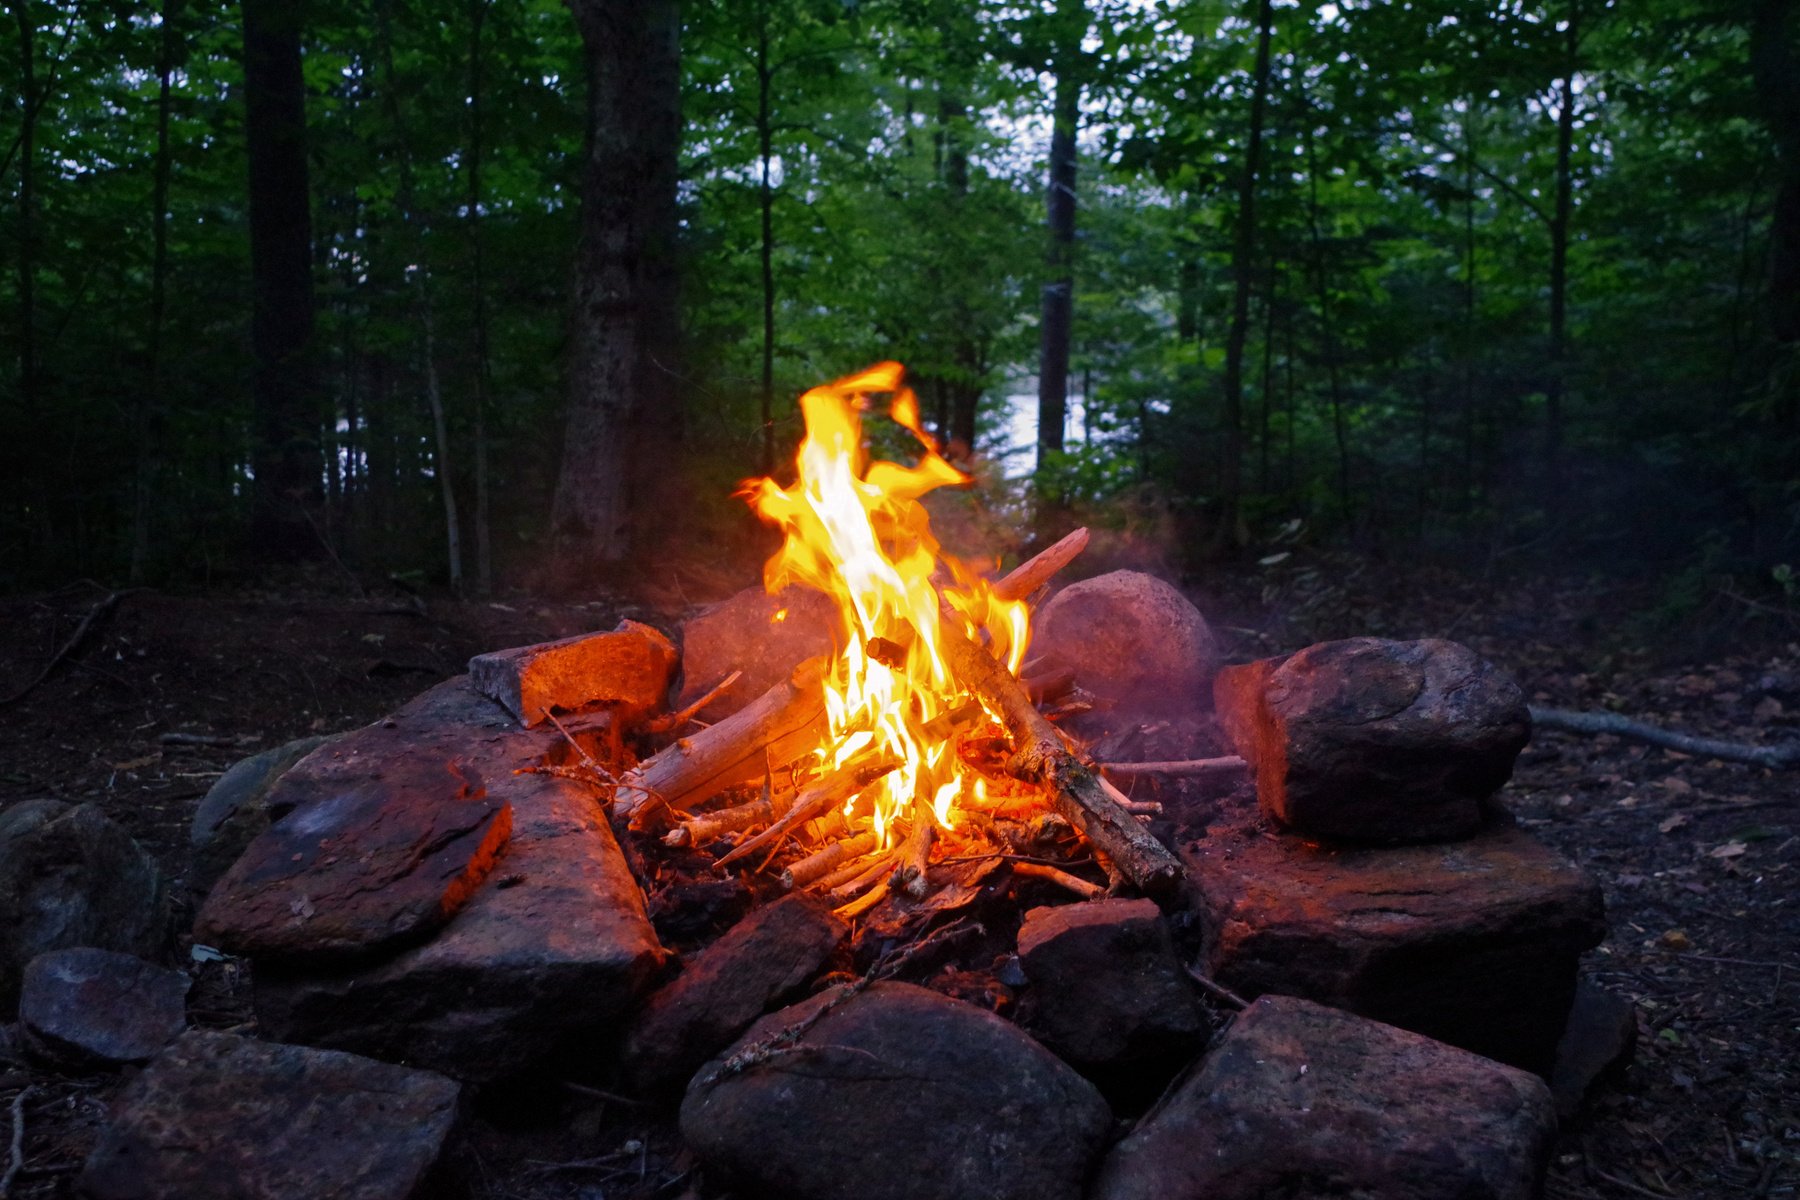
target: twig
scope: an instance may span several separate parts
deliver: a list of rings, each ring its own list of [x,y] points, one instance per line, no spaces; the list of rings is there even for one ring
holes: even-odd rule
[[[229,735],[215,735],[176,731],[163,733],[159,737],[159,744],[167,746],[184,746],[226,748],[237,745],[237,739]]]
[[[1164,811],[1163,804],[1153,801],[1137,801],[1130,798],[1102,775],[1096,775],[1101,787],[1123,810],[1136,815],[1147,815],[1152,816],[1161,815]]]
[[[25,1124],[24,1115],[24,1106],[28,1098],[36,1092],[36,1085],[30,1085],[21,1090],[15,1097],[11,1106],[11,1134],[8,1166],[0,1179],[0,1200],[10,1196],[13,1183],[24,1165],[23,1145]]]
[[[564,1081],[562,1086],[567,1090],[578,1095],[630,1107],[651,1107],[650,1103],[645,1101],[590,1086],[569,1081]]]
[[[73,634],[56,652],[37,677],[12,694],[0,699],[0,707],[11,705],[24,698],[46,681],[61,663],[77,650],[97,627],[116,607],[123,597],[148,589],[131,588],[112,592],[93,606],[81,621]]]
[[[645,732],[654,734],[679,729],[739,679],[744,673],[740,670],[735,670],[683,709],[648,722],[643,727]]]
[[[1184,964],[1184,968],[1191,979],[1205,992],[1214,999],[1234,1010],[1241,1011],[1249,1006],[1247,1001],[1230,989],[1218,983],[1191,966]]]
[[[718,860],[716,865],[723,867],[741,859],[785,835],[795,826],[820,815],[833,805],[862,790],[900,765],[899,759],[892,757],[870,759],[866,757],[852,762],[831,775],[815,782],[797,797],[792,807],[762,832],[746,840]]]
[[[1106,894],[1106,889],[1097,884],[1079,878],[1055,867],[1031,862],[1015,862],[1010,866],[1014,876],[1046,880],[1087,900],[1100,898]]]
[[[1100,770],[1113,777],[1127,779],[1145,775],[1188,776],[1222,773],[1246,769],[1248,764],[1242,757],[1233,755],[1206,759],[1145,762],[1113,762],[1099,764]]]
[[[1612,713],[1564,710],[1531,706],[1529,711],[1534,728],[1586,734],[1611,734],[1644,742],[1691,755],[1776,769],[1784,769],[1800,765],[1800,742],[1774,746],[1757,746],[1678,733]]]
[[[618,783],[617,778],[590,755],[588,751],[577,742],[567,729],[552,712],[546,709],[545,716],[554,726],[576,752],[584,764],[606,785],[616,788]]]

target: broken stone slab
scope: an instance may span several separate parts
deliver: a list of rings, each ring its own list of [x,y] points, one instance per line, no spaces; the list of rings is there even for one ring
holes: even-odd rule
[[[818,590],[795,585],[773,595],[760,587],[746,589],[685,621],[681,631],[682,686],[675,706],[682,709],[737,670],[742,675],[696,715],[713,722],[737,712],[773,687],[789,678],[798,664],[817,656],[834,654],[840,620],[834,603]]]
[[[750,914],[695,957],[681,974],[650,997],[626,1041],[623,1060],[626,1077],[640,1090],[654,1095],[679,1090],[706,1061],[736,1038],[770,1007],[789,1001],[817,974],[848,931],[828,910],[801,896],[787,896]]]
[[[70,805],[56,800],[34,800],[14,805],[0,814],[0,1010],[10,1012],[17,1001],[24,968],[37,954],[84,945],[152,958],[164,951],[171,933],[171,918],[167,886],[153,859],[95,804]]]
[[[614,631],[581,635],[555,641],[478,655],[469,661],[469,674],[477,691],[495,700],[528,728],[541,724],[552,711],[575,711],[603,705],[633,717],[664,705],[678,656],[674,646],[660,630],[626,619]]]
[[[150,963],[132,955],[88,947],[49,951],[32,959],[24,972],[19,1014],[22,1037],[34,1054],[56,1065],[75,1069],[110,1068],[147,1061],[182,1032],[186,1025],[185,1000],[192,981],[186,974]]]
[[[603,814],[582,784],[554,775],[496,776],[515,812],[513,836],[500,869],[432,940],[368,967],[321,971],[257,962],[253,1003],[263,1029],[284,1040],[348,1050],[434,1069],[464,1081],[487,1082],[518,1073],[565,1044],[608,1044],[667,958],[645,913],[645,902]]]
[[[1228,821],[1181,847],[1203,932],[1203,957],[1208,975],[1247,998],[1269,993],[1300,996],[1417,1032],[1538,1073],[1547,1073],[1574,994],[1579,956],[1605,937],[1600,887],[1585,871],[1530,836],[1504,814],[1495,814],[1477,835],[1462,842],[1380,848],[1329,846],[1270,832],[1252,816]]]
[[[1110,1153],[1100,1171],[1091,1200],[1263,1200],[1267,1197],[1364,1197],[1382,1200],[1530,1200],[1537,1195],[1555,1129],[1553,1103],[1541,1079],[1402,1030],[1299,999],[1265,996],[1240,1015],[1203,1064]]]
[[[268,792],[285,772],[329,738],[317,736],[294,740],[239,761],[214,783],[198,806],[190,828],[191,861],[187,879],[188,888],[202,898],[270,823],[265,803]]]
[[[1595,1090],[1624,1071],[1632,1060],[1637,1038],[1636,1011],[1631,1002],[1584,978],[1579,981],[1549,1080],[1560,1120],[1567,1124],[1578,1115]]]
[[[846,1000],[837,988],[763,1018],[730,1051],[700,1072],[683,1101],[679,1122],[684,1139],[705,1164],[755,1193],[816,1200],[1077,1200],[1111,1123],[1109,1107],[1092,1085],[1013,1025],[985,1010],[904,983],[877,983]],[[736,1072],[726,1064],[784,1030],[800,1030],[797,1041]]]
[[[1316,836],[1375,842],[1446,841],[1469,835],[1481,826],[1485,800],[1505,784],[1531,730],[1523,693],[1503,672],[1461,644],[1435,639],[1414,641],[1356,638],[1314,645],[1285,659],[1222,671],[1214,682],[1215,706],[1239,753],[1252,765],[1263,810],[1294,830]]]
[[[1142,1077],[1151,1086],[1161,1086],[1203,1046],[1210,1031],[1206,1013],[1175,952],[1170,932],[1156,904],[1148,899],[1103,899],[1027,911],[1017,940],[1021,966],[1029,981],[1030,1029],[1058,1055],[1106,1084],[1122,1074]]]
[[[1142,572],[1121,570],[1068,585],[1033,615],[1031,654],[1051,668],[1072,669],[1078,686],[1102,700],[1105,710],[1118,712],[1115,719],[1100,711],[1082,717],[1083,735],[1091,739],[1107,735],[1112,725],[1149,712],[1161,716],[1204,708],[1208,683],[1217,665],[1217,649],[1210,627],[1194,605],[1171,584]]]
[[[425,1195],[458,1116],[460,1086],[439,1075],[331,1051],[267,1043],[223,1033],[190,1030],[129,1083],[111,1105],[113,1115],[88,1158],[78,1182],[79,1192],[92,1200],[236,1200],[246,1197],[280,1197],[284,1200],[408,1200]]]

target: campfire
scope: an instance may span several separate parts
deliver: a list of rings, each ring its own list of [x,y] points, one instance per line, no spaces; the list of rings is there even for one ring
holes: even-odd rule
[[[806,428],[791,486],[767,477],[746,482],[741,493],[763,519],[783,530],[784,544],[766,565],[764,584],[772,595],[794,584],[823,592],[836,606],[839,651],[828,660],[811,660],[752,705],[651,757],[625,776],[616,790],[617,811],[639,829],[661,829],[668,845],[706,847],[734,837],[717,864],[783,861],[782,884],[828,895],[843,915],[859,914],[897,889],[916,899],[926,895],[931,858],[990,859],[1011,847],[996,821],[1019,822],[1053,811],[1083,834],[1106,875],[1156,895],[1179,879],[1179,864],[1138,822],[1134,805],[1082,760],[1076,744],[1039,711],[1033,699],[1054,696],[1067,680],[1021,677],[1030,639],[1029,598],[1087,544],[1080,529],[995,582],[939,548],[922,497],[938,488],[972,481],[937,452],[898,363],[885,363],[806,393],[800,400]],[[868,459],[863,418],[885,402],[885,416],[917,439],[923,454],[913,466]],[[1101,889],[1045,864],[1015,863],[1085,895]],[[746,802],[734,788],[749,768],[761,791]]]

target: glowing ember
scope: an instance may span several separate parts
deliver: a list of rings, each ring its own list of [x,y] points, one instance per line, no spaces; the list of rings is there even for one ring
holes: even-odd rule
[[[886,363],[807,392],[800,400],[807,430],[797,458],[798,478],[786,489],[767,477],[746,482],[743,492],[760,516],[785,530],[785,543],[765,567],[765,586],[772,593],[793,582],[816,588],[837,602],[846,636],[843,651],[826,675],[829,736],[820,753],[820,772],[896,760],[900,764],[844,806],[852,830],[872,832],[878,846],[892,845],[902,827],[917,831],[922,822],[952,828],[957,807],[973,807],[983,799],[985,780],[959,760],[950,731],[970,702],[941,654],[940,622],[962,622],[962,631],[978,637],[984,629],[995,654],[1016,676],[1029,638],[1026,605],[996,598],[988,584],[958,561],[941,553],[920,498],[940,486],[967,483],[970,478],[941,457],[920,424],[917,402],[898,363]],[[888,397],[888,416],[912,433],[925,450],[916,466],[869,460],[863,445],[862,415],[880,395]]]

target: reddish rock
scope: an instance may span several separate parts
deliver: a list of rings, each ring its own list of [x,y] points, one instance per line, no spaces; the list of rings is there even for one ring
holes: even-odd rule
[[[51,951],[34,958],[26,968],[20,999],[20,1028],[26,1043],[37,1055],[56,1064],[75,1068],[114,1067],[148,1060],[182,1032],[186,1025],[185,1001],[191,982],[187,974],[154,965],[132,955],[87,947]]]
[[[155,863],[118,823],[95,804],[70,805],[53,799],[16,803],[0,813],[0,1010],[9,1011],[18,998],[23,969],[35,956],[50,950],[87,946],[152,957],[165,950],[172,929],[167,885]]]
[[[1624,1072],[1633,1057],[1637,1038],[1636,1011],[1632,1003],[1585,979],[1579,981],[1549,1080],[1560,1120],[1573,1121],[1596,1088]]]
[[[1215,685],[1215,704],[1224,726],[1255,772],[1263,811],[1297,831],[1316,836],[1380,842],[1448,840],[1469,835],[1481,826],[1484,802],[1509,779],[1514,761],[1530,736],[1529,715],[1520,689],[1498,669],[1459,644],[1435,639],[1407,642],[1360,638],[1314,645],[1287,658],[1222,671]]]
[[[651,996],[627,1039],[624,1056],[625,1073],[640,1090],[653,1093],[679,1090],[704,1062],[726,1046],[772,1006],[786,1002],[815,977],[848,930],[843,923],[809,899],[793,895],[757,910],[696,956],[676,979]]]
[[[681,1106],[680,1123],[684,1139],[705,1164],[755,1194],[815,1200],[1077,1200],[1110,1126],[1110,1111],[1093,1086],[1008,1022],[982,1009],[905,984],[878,983],[818,1017],[819,1009],[842,998],[837,988],[764,1018],[730,1051],[698,1074]],[[795,1042],[739,1072],[725,1068],[733,1056],[816,1017]]]
[[[1330,847],[1269,833],[1253,820],[1227,824],[1182,850],[1202,921],[1208,973],[1249,998],[1268,992],[1311,998],[1539,1072],[1547,1071],[1574,992],[1579,954],[1602,941],[1605,929],[1600,891],[1592,877],[1518,828],[1504,815],[1495,815],[1478,835],[1461,843],[1383,848]]]
[[[93,1200],[239,1200],[250,1197],[289,1200],[407,1200],[424,1195],[458,1114],[459,1086],[437,1075],[334,1052],[271,1044],[221,1033],[193,1031],[184,1035],[125,1087],[110,1105],[112,1114],[78,1180],[79,1193]]]
[[[192,856],[186,878],[187,889],[202,899],[270,822],[266,801],[269,792],[282,775],[329,738],[316,736],[295,740],[238,761],[213,784],[197,808],[189,831]]]
[[[674,645],[658,629],[626,619],[614,631],[581,635],[557,641],[478,655],[469,661],[470,676],[476,690],[498,702],[528,727],[542,723],[550,711],[573,711],[604,705],[634,716],[663,706],[678,658]]]
[[[240,955],[292,961],[330,961],[373,956],[423,939],[450,919],[493,868],[511,833],[513,812],[501,795],[490,794],[476,763],[427,743],[416,748],[401,747],[378,774],[350,777],[335,771],[292,770],[276,785],[287,813],[257,837],[210,893],[196,920],[195,938]]]
[[[438,1070],[459,1079],[485,1082],[516,1073],[561,1046],[608,1041],[659,971],[666,957],[647,918],[643,899],[603,814],[580,783],[546,774],[497,775],[515,812],[514,834],[501,868],[435,938],[376,965],[329,972],[257,962],[254,1002],[261,1027],[281,1039],[343,1049]],[[516,732],[511,740],[528,746],[542,735]]]
[[[1357,1197],[1369,1200],[1529,1200],[1537,1194],[1556,1125],[1551,1100],[1540,1079],[1410,1033],[1297,999],[1265,996],[1239,1017],[1201,1066],[1108,1155],[1091,1200],[1263,1200],[1270,1197]]]
[[[1165,1083],[1205,1042],[1209,1029],[1206,1013],[1174,950],[1170,933],[1155,902],[1145,899],[1102,899],[1027,912],[1017,940],[1021,965],[1029,981],[1030,1029],[1061,1057],[1085,1070],[1111,1076],[1127,1072],[1153,1076]]]
[[[835,603],[811,587],[791,586],[772,596],[761,587],[747,589],[702,611],[683,625],[681,633],[682,684],[676,706],[683,708],[737,670],[742,676],[697,715],[712,722],[737,712],[772,687],[786,680],[803,660],[835,653],[840,622]]]
[[[1126,712],[1181,711],[1202,705],[1218,657],[1212,633],[1202,615],[1179,591],[1165,581],[1140,572],[1123,570],[1074,583],[1060,591],[1034,615],[1031,655],[1054,667],[1072,668],[1079,687]]]

